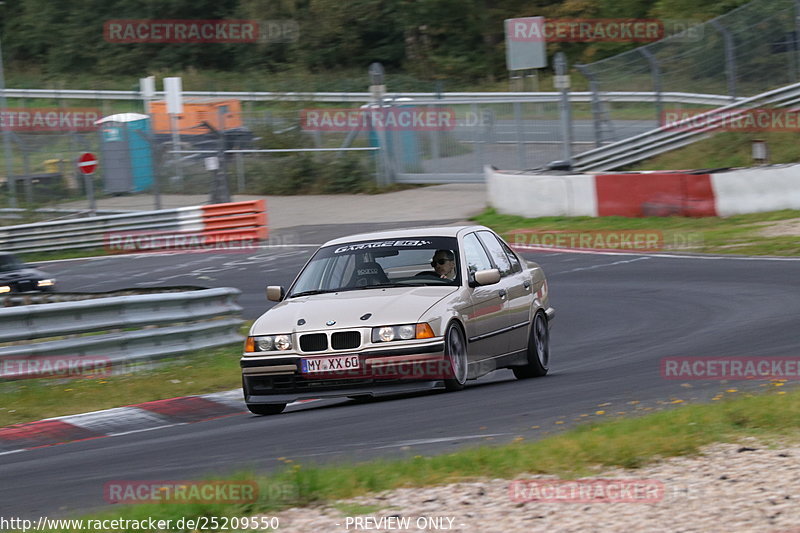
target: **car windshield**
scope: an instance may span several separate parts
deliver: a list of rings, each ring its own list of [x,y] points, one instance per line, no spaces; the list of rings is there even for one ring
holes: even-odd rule
[[[22,269],[24,265],[14,256],[0,256],[0,271],[4,272],[17,270]]]
[[[356,290],[402,286],[445,285],[453,286],[461,284],[458,263],[457,239],[450,237],[411,237],[353,242],[326,247],[319,249],[303,270],[290,290],[288,297],[346,290]]]

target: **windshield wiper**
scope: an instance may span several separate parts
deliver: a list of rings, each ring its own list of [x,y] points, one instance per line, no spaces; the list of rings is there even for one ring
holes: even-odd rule
[[[320,289],[316,290],[309,290],[296,293],[292,293],[289,298],[312,295],[334,292],[338,292],[338,290],[323,290]]]
[[[413,283],[394,283],[384,284],[372,285],[357,287],[357,289],[370,289],[393,288],[403,287],[424,286],[428,283],[420,282],[415,282]]]

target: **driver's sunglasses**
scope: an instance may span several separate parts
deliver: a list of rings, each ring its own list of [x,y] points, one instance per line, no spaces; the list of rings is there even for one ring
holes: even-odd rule
[[[432,264],[437,264],[442,265],[449,261],[453,261],[450,259],[444,258],[440,258],[438,259],[434,259],[432,262]]]

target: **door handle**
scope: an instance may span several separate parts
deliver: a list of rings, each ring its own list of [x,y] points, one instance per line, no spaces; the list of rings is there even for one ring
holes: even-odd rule
[[[498,293],[501,298],[505,298],[507,295],[507,291],[504,289],[500,289],[498,292]]]
[[[529,290],[531,286],[531,282],[528,280],[524,280],[523,283],[523,287],[527,290]]]

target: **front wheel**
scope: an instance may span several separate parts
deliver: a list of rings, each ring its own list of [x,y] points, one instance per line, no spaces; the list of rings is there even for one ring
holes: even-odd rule
[[[537,312],[534,318],[529,337],[527,352],[528,363],[525,366],[513,367],[514,376],[518,379],[523,379],[543,376],[547,374],[549,369],[549,332],[547,320],[542,312]]]
[[[247,403],[246,405],[249,411],[254,414],[259,415],[273,415],[280,414],[285,409],[286,405],[285,403],[281,404],[253,404]]]
[[[445,337],[445,357],[450,367],[449,372],[454,377],[444,380],[446,390],[451,391],[463,390],[467,379],[468,365],[466,343],[462,331],[455,323],[451,323],[447,329]]]

